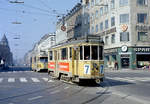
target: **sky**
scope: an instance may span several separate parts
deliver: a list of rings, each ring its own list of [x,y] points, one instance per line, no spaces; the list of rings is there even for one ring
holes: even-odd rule
[[[9,45],[14,58],[15,59],[23,58],[25,54],[26,53],[33,48],[34,44],[39,41],[42,36],[48,33],[52,33],[56,31],[55,29],[57,20],[58,20],[57,15],[64,14],[66,14],[68,10],[71,10],[76,4],[80,2],[80,0],[17,0],[20,1],[24,1],[24,3],[22,4],[17,4],[8,2],[11,1],[16,1],[14,0],[0,0],[0,41],[2,37],[5,34],[9,42]],[[19,22],[22,24],[13,24],[13,22]],[[14,39],[17,38],[19,39]]]

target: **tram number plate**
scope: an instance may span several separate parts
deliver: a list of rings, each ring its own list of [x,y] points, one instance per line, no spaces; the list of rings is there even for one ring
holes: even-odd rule
[[[85,64],[84,67],[84,74],[90,74],[90,65],[89,64]]]

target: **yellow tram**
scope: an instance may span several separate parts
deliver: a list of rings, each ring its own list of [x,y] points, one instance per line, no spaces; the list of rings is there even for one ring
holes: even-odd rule
[[[40,71],[47,71],[48,69],[48,57],[46,53],[44,52],[42,52],[36,56],[32,57],[32,70],[35,71],[39,72]]]
[[[104,67],[103,52],[103,48],[104,44],[100,37],[96,36],[88,36],[78,39],[73,39],[60,44],[54,46],[49,50],[48,57],[48,73],[52,76],[68,81],[77,82],[88,80],[92,80],[98,82],[102,82],[104,77]]]

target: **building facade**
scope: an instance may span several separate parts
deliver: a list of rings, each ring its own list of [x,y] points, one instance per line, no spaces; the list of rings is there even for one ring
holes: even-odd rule
[[[81,3],[77,3],[65,16],[64,14],[62,18],[58,20],[56,27],[56,44],[58,44],[62,42],[68,41],[70,39],[80,37],[82,36],[82,7]],[[65,30],[62,29],[63,26],[65,26]]]
[[[98,35],[102,37],[105,44],[104,49],[104,53],[105,67],[112,68],[114,68],[114,66],[117,61],[119,68],[119,69],[130,68],[134,69],[148,66],[150,62],[150,10],[150,0],[82,0],[84,19],[83,17],[84,25],[87,29],[84,30],[84,34],[88,34]]]

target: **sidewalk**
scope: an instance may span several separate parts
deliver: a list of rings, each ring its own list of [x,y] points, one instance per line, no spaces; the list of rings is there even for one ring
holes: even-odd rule
[[[117,70],[113,68],[105,68],[105,72],[126,72],[135,71],[133,72],[142,71],[149,71],[150,73],[150,69],[146,68],[146,69],[139,68],[133,69],[128,68],[126,69],[119,69]]]

